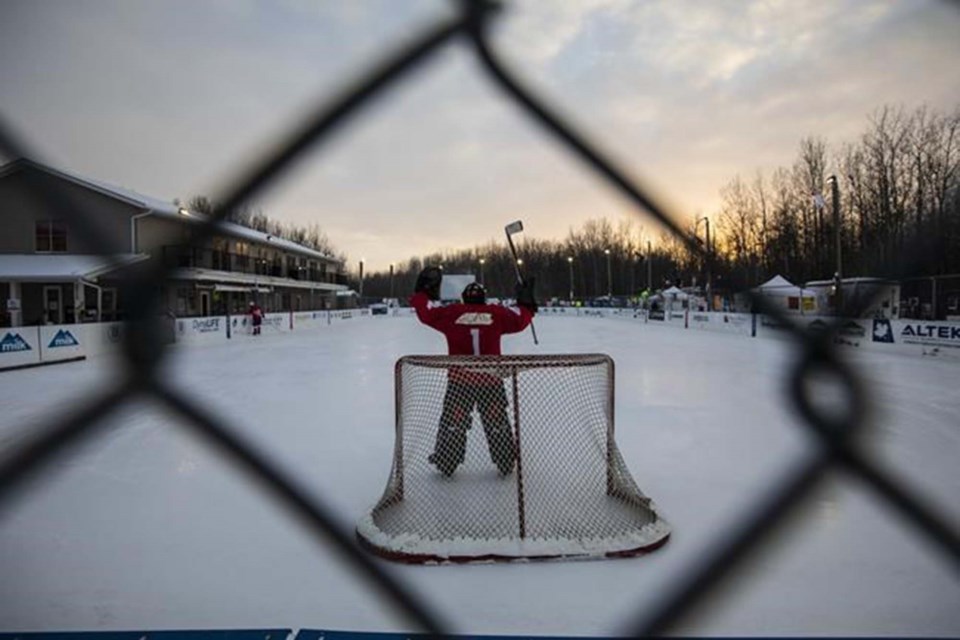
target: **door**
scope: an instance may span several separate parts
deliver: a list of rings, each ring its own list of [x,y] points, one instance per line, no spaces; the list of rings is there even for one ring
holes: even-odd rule
[[[200,307],[201,316],[205,317],[210,315],[210,307],[211,299],[209,291],[200,291]]]
[[[44,315],[44,319],[47,324],[63,324],[63,310],[62,291],[60,286],[43,286]]]

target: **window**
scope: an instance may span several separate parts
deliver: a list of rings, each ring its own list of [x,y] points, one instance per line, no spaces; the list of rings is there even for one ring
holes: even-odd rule
[[[62,221],[50,220],[36,221],[35,232],[36,252],[67,252],[67,237],[66,226]]]

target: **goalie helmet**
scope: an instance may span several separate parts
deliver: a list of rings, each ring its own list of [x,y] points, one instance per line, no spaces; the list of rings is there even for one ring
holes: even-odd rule
[[[476,282],[472,282],[465,287],[462,293],[462,299],[465,304],[485,304],[486,300],[486,293],[484,287],[480,284]]]

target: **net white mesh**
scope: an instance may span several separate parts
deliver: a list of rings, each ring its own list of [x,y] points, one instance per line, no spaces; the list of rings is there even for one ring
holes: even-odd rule
[[[382,498],[357,525],[359,540],[381,556],[412,562],[627,555],[641,554],[664,543],[671,529],[633,480],[614,441],[614,365],[609,356],[588,354],[545,356],[407,356],[396,364],[396,440],[392,470]]]

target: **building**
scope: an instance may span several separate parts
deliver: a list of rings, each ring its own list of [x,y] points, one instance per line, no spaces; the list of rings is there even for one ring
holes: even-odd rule
[[[128,269],[158,263],[172,270],[160,293],[165,310],[179,317],[243,313],[250,301],[256,300],[267,312],[336,308],[347,283],[342,261],[302,245],[233,223],[220,223],[216,233],[196,247],[190,245],[196,231],[207,218],[180,206],[23,158],[0,166],[0,326],[12,326],[118,320],[124,318],[124,301],[119,298],[118,283]],[[52,211],[34,195],[37,189],[58,189],[79,206],[90,215],[73,217]],[[97,243],[90,242],[91,229],[97,232]]]
[[[857,313],[852,317],[865,318],[878,318],[895,319],[900,317],[900,282],[872,277],[854,277],[841,279],[842,306],[849,313],[855,309]],[[836,281],[831,279],[805,282],[806,289],[813,292],[816,298],[816,307],[822,315],[836,315]]]

